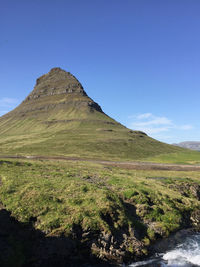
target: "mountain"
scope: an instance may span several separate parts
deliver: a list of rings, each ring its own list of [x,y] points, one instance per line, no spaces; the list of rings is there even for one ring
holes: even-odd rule
[[[12,111],[6,114],[0,118],[0,154],[5,155],[40,155],[63,156],[73,156],[87,158],[122,159],[139,159],[166,153],[171,153],[181,151],[181,148],[165,144],[148,137],[145,133],[128,129],[104,113],[99,105],[92,100],[86,93],[81,84],[73,75],[59,68],[53,68],[46,74],[37,79],[36,84],[33,90],[19,106]]]
[[[178,146],[180,147],[189,149],[194,150],[200,151],[200,142],[192,141],[186,141],[184,142],[179,143],[173,145]]]

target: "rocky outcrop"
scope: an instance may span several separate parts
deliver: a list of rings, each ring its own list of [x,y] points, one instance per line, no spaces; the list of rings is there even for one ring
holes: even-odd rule
[[[175,189],[181,193],[181,195],[188,197],[190,197],[191,196],[195,198],[199,201],[200,201],[200,185],[196,183],[190,183],[184,182],[186,183],[174,184],[175,185],[170,185],[171,188]]]
[[[126,234],[122,228],[121,232],[118,232],[117,235],[112,235],[111,233],[101,232],[99,235],[98,239],[93,242],[91,248],[92,253],[94,254],[98,254],[99,258],[109,262],[119,263],[128,262],[132,259],[132,260],[136,260],[140,258],[144,255],[145,247],[144,243],[140,241],[136,238],[134,234],[134,230],[132,228],[132,235],[129,233]]]
[[[190,218],[192,222],[192,224],[200,230],[200,210],[199,209],[195,209],[191,214]]]
[[[69,72],[67,72],[59,68],[54,68],[50,70],[50,72],[44,75],[37,79],[35,88],[34,89],[31,94],[27,97],[25,101],[28,101],[32,99],[36,99],[41,97],[57,95],[64,94],[72,94],[87,95],[79,81]]]

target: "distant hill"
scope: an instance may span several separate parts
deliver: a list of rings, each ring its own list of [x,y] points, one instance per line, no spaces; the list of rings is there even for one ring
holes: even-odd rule
[[[182,151],[182,149],[171,145],[165,144],[148,137],[145,133],[128,129],[104,113],[99,105],[92,100],[86,93],[79,81],[71,74],[59,68],[53,68],[46,74],[37,79],[34,89],[24,101],[15,109],[0,118],[0,155],[38,155],[73,156],[87,158],[122,159],[139,159],[166,153],[172,153]]]
[[[184,141],[186,142],[182,142],[177,144],[173,144],[173,145],[178,146],[180,147],[189,149],[194,150],[200,151],[200,142],[192,141]]]

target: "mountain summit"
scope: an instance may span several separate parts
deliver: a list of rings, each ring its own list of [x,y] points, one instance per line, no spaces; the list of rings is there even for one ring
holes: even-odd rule
[[[33,99],[41,97],[56,95],[71,94],[75,94],[86,95],[86,94],[82,86],[79,82],[73,75],[68,72],[65,71],[60,68],[54,68],[50,70],[50,72],[44,75],[37,79],[35,88],[34,89],[31,94],[27,97],[27,100]]]
[[[75,108],[78,113],[82,110],[87,111],[91,111],[95,110],[99,112],[103,112],[100,106],[87,96],[87,95],[79,81],[70,73],[65,71],[60,68],[53,68],[48,73],[43,75],[36,80],[36,84],[34,89],[22,103],[19,107],[14,110],[15,115],[25,116],[25,117],[37,115],[43,115],[38,113],[38,111],[42,112],[51,113],[52,110],[65,109],[69,110]]]
[[[70,73],[58,68],[53,68],[48,73],[43,75],[36,80],[36,84],[33,90],[19,106],[12,111],[6,114],[0,118],[0,154],[6,155],[15,154],[26,155],[75,156],[87,158],[120,159],[138,159],[165,153],[175,152],[181,150],[180,148],[168,145],[157,141],[149,137],[144,133],[130,130],[106,115],[98,104],[93,101],[85,92],[80,82]]]

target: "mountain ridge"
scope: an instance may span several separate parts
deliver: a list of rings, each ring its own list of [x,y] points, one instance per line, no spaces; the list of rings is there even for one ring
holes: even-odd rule
[[[75,101],[75,97],[77,98],[76,101],[81,100],[83,105],[88,106],[92,109],[96,109],[98,111],[103,113],[103,112],[100,106],[90,98],[87,95],[80,82],[69,72],[64,71],[60,68],[52,68],[48,73],[41,76],[36,80],[36,85],[32,91],[18,107],[14,109],[15,113],[21,113],[25,116],[27,111],[34,111],[34,105],[36,110],[43,110],[47,109],[54,108],[56,104],[63,104],[63,105],[71,103]],[[47,105],[41,100],[48,98]],[[80,102],[77,103],[80,105]]]
[[[200,151],[200,141],[183,141],[185,142],[175,143],[172,145],[178,146],[184,148],[190,149],[193,150]]]

